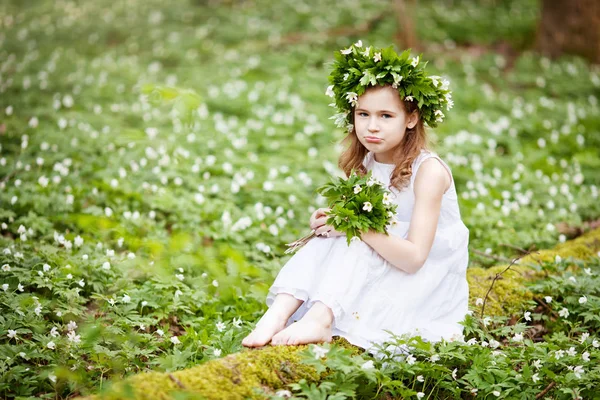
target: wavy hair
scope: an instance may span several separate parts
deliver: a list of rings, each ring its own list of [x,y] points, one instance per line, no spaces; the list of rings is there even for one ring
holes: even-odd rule
[[[395,149],[393,156],[395,167],[391,175],[390,182],[390,186],[395,188],[399,191],[408,186],[412,172],[412,165],[414,161],[419,155],[422,149],[427,149],[429,145],[426,130],[422,119],[419,117],[416,125],[412,128],[407,128],[403,139]],[[341,142],[346,148],[341,154],[338,161],[338,165],[348,177],[353,169],[362,175],[366,175],[367,171],[363,163],[365,157],[369,152],[358,139],[354,125],[354,106],[350,113],[350,117],[352,125],[352,129]],[[405,112],[409,115],[418,111],[417,103],[409,101],[402,101]]]

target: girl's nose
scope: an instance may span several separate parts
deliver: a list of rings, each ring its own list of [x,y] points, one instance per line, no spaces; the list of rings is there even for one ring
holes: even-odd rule
[[[368,130],[372,132],[378,131],[379,129],[376,118],[370,118],[368,126]]]

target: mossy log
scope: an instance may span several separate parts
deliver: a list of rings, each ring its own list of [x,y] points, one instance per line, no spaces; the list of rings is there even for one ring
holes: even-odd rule
[[[321,378],[314,368],[300,363],[300,352],[307,346],[266,346],[259,349],[246,350],[184,370],[171,373],[162,373],[158,372],[138,374],[116,383],[102,393],[87,399],[165,399],[180,398],[221,399],[263,399],[279,390],[287,388],[287,384],[305,379],[309,382],[317,382]],[[554,249],[535,252],[521,259],[519,263],[514,265],[496,281],[486,303],[486,315],[510,315],[522,311],[524,302],[532,298],[532,294],[525,288],[524,282],[544,276],[538,267],[542,262],[553,261],[558,255],[563,259],[573,258],[583,260],[596,256],[600,250],[600,229],[596,229],[574,240],[557,245]],[[507,265],[499,265],[488,269],[480,268],[469,268],[468,277],[472,307],[475,308],[476,299],[485,296],[495,276],[506,269]],[[342,338],[335,341],[347,347],[355,348]]]

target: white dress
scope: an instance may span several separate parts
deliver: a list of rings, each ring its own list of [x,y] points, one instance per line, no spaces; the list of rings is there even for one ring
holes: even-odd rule
[[[366,349],[390,339],[387,330],[397,335],[420,335],[424,340],[437,341],[462,334],[463,327],[459,324],[468,312],[468,285],[466,277],[469,231],[461,220],[455,187],[453,179],[451,186],[443,196],[440,215],[432,248],[422,268],[414,274],[409,274],[391,265],[368,245],[360,241],[353,242],[348,246],[345,236],[329,238],[314,237],[284,265],[270,289],[267,298],[267,306],[271,305],[278,293],[290,294],[304,302],[288,321],[288,325],[301,318],[315,302],[320,301],[332,309],[334,317],[332,335],[346,338],[351,343]],[[413,164],[410,184],[400,192],[393,188],[394,202],[398,204],[396,217],[400,222],[390,229],[389,233],[406,239],[414,203],[414,179],[421,163],[431,157],[437,158],[451,174],[449,167],[435,154],[428,151],[422,151]],[[375,178],[389,185],[393,165],[376,162],[372,153],[368,153],[363,163],[367,169],[372,171]]]

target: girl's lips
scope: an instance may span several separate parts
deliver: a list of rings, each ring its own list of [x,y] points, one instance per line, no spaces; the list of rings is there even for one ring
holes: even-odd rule
[[[379,143],[383,140],[382,139],[375,137],[371,136],[367,136],[366,138],[365,136],[365,140],[370,143]]]

